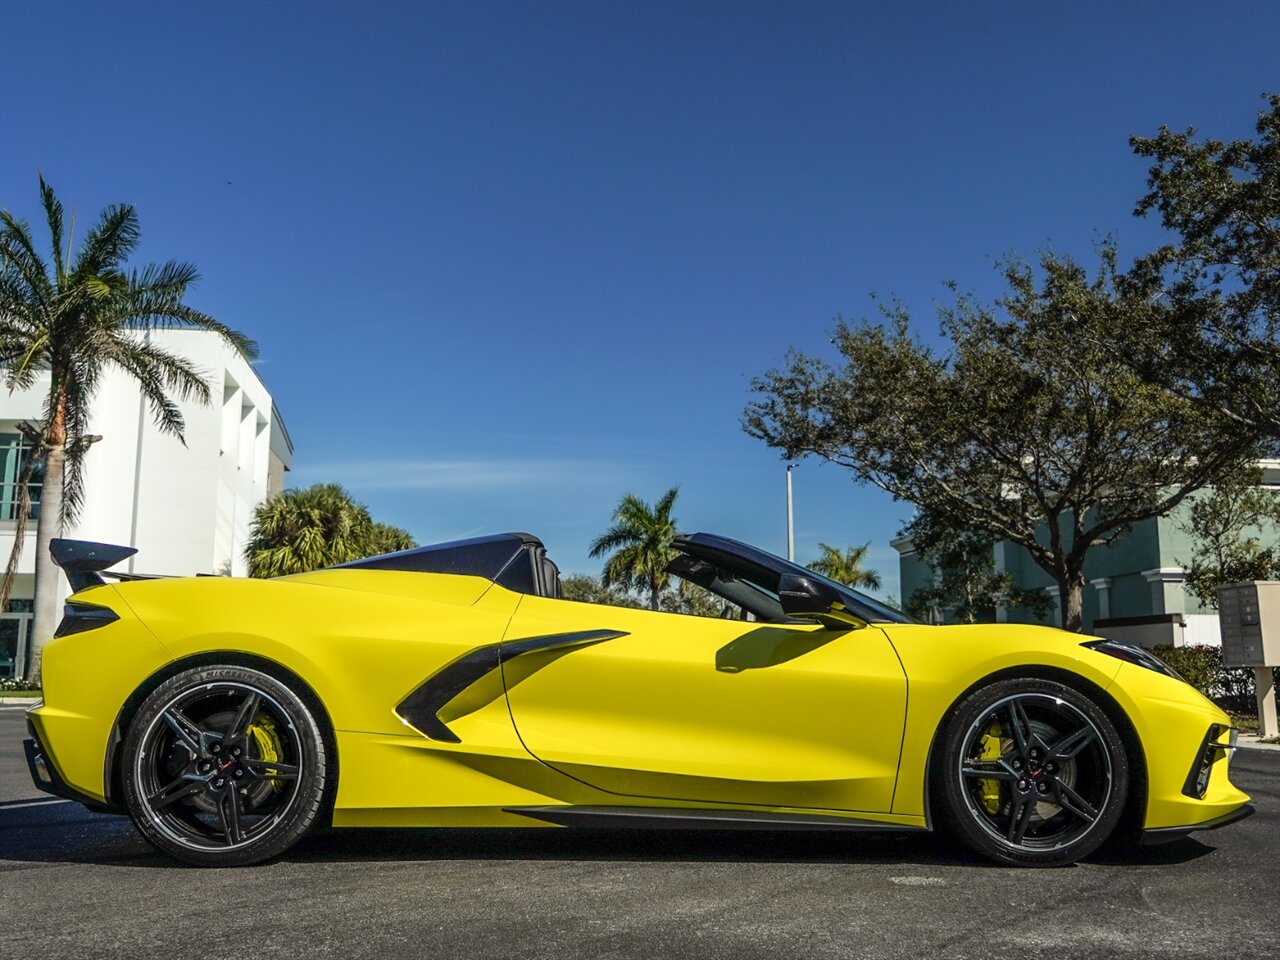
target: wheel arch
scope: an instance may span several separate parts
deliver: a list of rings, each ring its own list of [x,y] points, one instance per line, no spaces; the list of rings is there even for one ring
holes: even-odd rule
[[[327,778],[324,817],[331,816],[340,771],[336,733],[332,720],[323,702],[310,684],[294,671],[279,662],[262,656],[241,651],[228,650],[224,651],[205,651],[169,662],[145,679],[125,700],[110,730],[104,762],[104,791],[108,805],[123,812],[120,756],[122,751],[126,732],[138,710],[149,695],[170,678],[192,668],[216,666],[239,666],[259,670],[293,690],[303,701],[317,719],[321,736],[332,762],[332,775]]]
[[[1129,789],[1122,816],[1113,833],[1118,840],[1135,840],[1140,836],[1145,816],[1148,788],[1147,763],[1144,749],[1133,723],[1121,705],[1104,689],[1085,677],[1064,669],[1046,665],[1028,664],[1006,668],[987,675],[971,684],[957,695],[948,706],[942,723],[937,726],[931,739],[926,761],[924,783],[924,806],[926,826],[936,829],[933,807],[940,785],[940,760],[936,748],[942,740],[957,706],[976,691],[995,683],[1013,679],[1042,680],[1059,683],[1091,698],[1116,726],[1124,745],[1129,763]]]

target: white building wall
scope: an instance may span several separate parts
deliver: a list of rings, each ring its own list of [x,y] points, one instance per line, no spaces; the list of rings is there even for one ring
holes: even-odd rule
[[[124,377],[113,373],[103,377],[93,403],[88,428],[90,434],[103,437],[89,448],[84,461],[83,503],[78,523],[63,531],[67,537],[130,545],[133,532],[133,507],[137,490],[135,481],[139,443],[139,392],[128,384]],[[24,558],[34,562],[34,540],[24,552]],[[42,386],[46,392],[49,384],[46,379]],[[141,442],[145,445],[145,426]]]
[[[1185,626],[1183,633],[1183,644],[1189,646],[1200,645],[1221,646],[1221,638],[1220,619],[1217,614],[1184,614]]]
[[[89,432],[103,437],[87,453],[84,466],[84,503],[78,522],[63,532],[66,537],[137,546],[139,552],[127,564],[131,572],[182,575],[201,573],[245,574],[244,552],[253,511],[268,493],[268,468],[273,455],[288,468],[292,451],[267,389],[250,365],[215,335],[197,331],[159,331],[150,336],[206,373],[213,395],[208,406],[192,401],[178,402],[185,422],[185,445],[174,436],[159,432],[137,388],[123,372],[108,368],[93,403]],[[39,419],[49,385],[47,375],[28,391],[0,394],[0,432],[13,432],[16,421]],[[29,525],[20,571],[28,575],[34,570],[34,525]],[[6,559],[13,542],[13,523],[0,523],[0,555]],[[15,598],[31,597],[31,578],[21,576],[15,584]],[[279,436],[272,436],[272,423],[280,424]]]

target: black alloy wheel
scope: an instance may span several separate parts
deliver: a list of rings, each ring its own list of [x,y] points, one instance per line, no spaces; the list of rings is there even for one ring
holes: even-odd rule
[[[130,725],[123,752],[124,801],[137,828],[157,848],[190,864],[235,866],[259,862],[287,850],[317,822],[325,801],[327,749],[311,711],[295,693],[268,674],[240,666],[215,666],[190,669],[166,681],[146,699]]]
[[[1129,781],[1129,767],[1121,737],[1107,714],[1084,693],[1062,684],[1041,680],[1005,680],[979,690],[961,702],[946,729],[940,761],[935,770],[935,789],[939,789],[942,815],[961,840],[986,857],[1007,864],[1051,866],[1071,863],[1093,852],[1113,832],[1123,812]]]

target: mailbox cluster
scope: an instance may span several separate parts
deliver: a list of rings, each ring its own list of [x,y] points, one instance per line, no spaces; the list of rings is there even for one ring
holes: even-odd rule
[[[1280,666],[1280,581],[1255,581],[1224,585],[1218,589],[1219,609],[1223,659],[1224,665],[1231,667],[1253,667]]]

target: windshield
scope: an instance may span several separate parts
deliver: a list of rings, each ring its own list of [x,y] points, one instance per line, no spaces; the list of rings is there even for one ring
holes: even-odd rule
[[[675,543],[684,555],[666,566],[669,571],[741,607],[760,620],[779,622],[787,619],[778,600],[777,588],[782,575],[798,575],[822,583],[835,593],[850,613],[868,622],[887,623],[914,623],[918,622],[898,609],[806,568],[750,545],[715,534],[698,533],[679,536]]]

